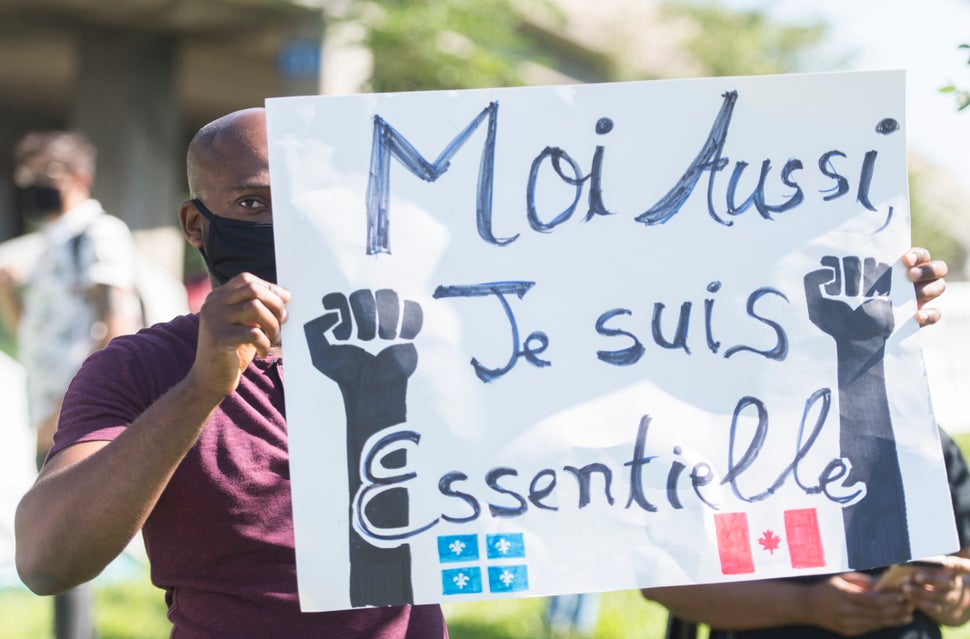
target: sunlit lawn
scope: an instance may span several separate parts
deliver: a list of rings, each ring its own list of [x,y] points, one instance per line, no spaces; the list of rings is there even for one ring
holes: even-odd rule
[[[124,584],[106,585],[97,589],[97,625],[100,639],[167,639],[171,626],[166,619],[162,593],[148,582],[146,575]],[[541,618],[545,600],[533,598],[445,605],[450,635],[454,639],[541,639],[545,636]],[[593,639],[649,639],[662,637],[666,620],[665,612],[659,605],[643,600],[637,591],[606,593],[603,598],[599,623]],[[0,639],[51,639],[51,601],[34,596],[24,590],[2,590],[0,594]],[[970,639],[970,626],[957,629],[944,629],[944,639]]]
[[[130,576],[123,580],[113,579],[96,582],[97,592],[96,615],[98,631],[100,639],[166,639],[171,628],[166,618],[162,592],[151,585],[145,570],[134,569],[127,572]],[[445,605],[445,611],[452,639],[540,639],[545,636],[541,617],[546,600],[533,598]],[[594,639],[662,638],[666,619],[665,611],[655,603],[644,601],[637,591],[608,593],[603,598],[599,622]],[[22,589],[0,589],[0,639],[51,639],[52,602],[48,599],[40,598]],[[970,639],[970,625],[961,628],[944,630],[944,639]],[[954,437],[965,452],[970,451],[970,433]]]
[[[100,639],[167,639],[171,627],[166,618],[162,592],[151,585],[145,575],[127,583],[98,587],[96,613]],[[445,610],[452,639],[541,639],[544,635],[541,615],[546,600],[534,598],[446,605]],[[595,639],[625,639],[629,637],[661,637],[666,618],[663,609],[655,604],[646,602],[637,592],[619,592],[605,594]],[[2,590],[0,594],[0,639],[51,639],[51,600],[37,597],[24,590]]]

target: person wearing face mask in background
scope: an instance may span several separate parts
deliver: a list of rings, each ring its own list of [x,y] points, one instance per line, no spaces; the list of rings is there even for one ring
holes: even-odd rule
[[[89,196],[95,172],[96,150],[84,136],[71,131],[32,132],[21,139],[14,150],[17,205],[27,224],[38,229],[40,249],[38,257],[25,271],[22,265],[0,268],[0,315],[9,334],[16,336],[17,356],[26,373],[29,421],[36,434],[36,462],[39,470],[49,450],[66,388],[86,357],[118,335],[133,332],[141,326],[140,310],[133,283],[135,243],[125,222],[104,212],[100,204]],[[55,637],[75,639],[94,636],[90,588],[79,588],[55,598]]]
[[[199,311],[117,339],[87,360],[68,390],[53,449],[40,477],[20,502],[16,521],[17,567],[22,579],[36,594],[54,594],[93,578],[142,530],[154,583],[165,591],[173,637],[184,639],[310,638],[373,639],[446,639],[448,634],[439,605],[372,607],[321,613],[302,613],[298,601],[280,337],[290,293],[276,282],[268,156],[263,108],[231,113],[203,127],[191,141],[186,158],[190,198],[179,207],[179,221],[186,240],[203,254],[213,289]],[[334,501],[335,515],[347,507]]]

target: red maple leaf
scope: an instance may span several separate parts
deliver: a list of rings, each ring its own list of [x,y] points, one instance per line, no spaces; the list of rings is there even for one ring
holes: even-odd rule
[[[764,550],[768,551],[773,555],[774,551],[779,547],[781,541],[780,537],[774,534],[772,530],[766,530],[758,540],[758,543],[762,546]]]

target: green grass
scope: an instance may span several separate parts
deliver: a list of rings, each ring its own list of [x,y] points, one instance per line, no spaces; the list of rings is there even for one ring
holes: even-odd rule
[[[167,620],[163,592],[152,585],[149,580],[147,570],[134,571],[133,577],[122,582],[100,583],[95,581],[95,615],[99,639],[168,639],[172,625]],[[38,597],[26,590],[0,589],[0,639],[52,639],[53,602],[51,598]]]
[[[96,622],[100,639],[166,639],[170,632],[170,625],[166,618],[163,593],[150,584],[146,570],[135,570],[130,578],[123,581],[96,582]],[[542,621],[545,599],[529,598],[450,604],[444,606],[450,634],[455,639],[542,639],[545,635]],[[625,639],[629,637],[658,638],[663,636],[666,619],[665,610],[657,604],[645,601],[637,591],[605,593],[602,601],[599,622],[593,639]],[[0,639],[51,639],[52,603],[50,599],[37,597],[25,590],[7,589],[0,591]],[[970,624],[961,628],[944,628],[943,639],[970,639]],[[970,459],[970,433],[953,437]]]
[[[149,583],[146,573],[128,582],[96,587],[96,623],[100,639],[167,639],[171,627],[165,616],[163,593]],[[529,598],[494,601],[448,604],[444,607],[450,634],[453,639],[541,639],[545,636],[542,621],[545,599]],[[625,639],[629,637],[661,637],[666,620],[665,610],[657,604],[643,600],[637,591],[605,593],[602,603],[599,624],[593,639]],[[51,639],[52,600],[35,596],[24,590],[2,590],[0,594],[0,639]]]
[[[96,590],[96,623],[100,639],[167,639],[172,628],[166,618],[162,592],[149,583],[147,572],[127,582],[100,586]],[[545,598],[529,598],[450,604],[443,606],[452,639],[544,639],[546,635],[542,622]],[[644,600],[637,591],[604,593],[598,625],[592,639],[662,638],[665,627],[667,612],[658,604]],[[52,603],[50,599],[34,596],[26,590],[0,590],[0,639],[51,639]],[[970,639],[970,625],[960,628],[944,628],[943,639]],[[706,637],[706,629],[701,631],[701,637]]]
[[[448,624],[449,632],[454,639],[540,639],[547,636],[542,620],[546,599],[542,598],[521,599],[448,604],[443,607]],[[662,637],[666,622],[666,611],[658,604],[644,600],[638,591],[604,593],[594,639],[625,639],[629,637]]]

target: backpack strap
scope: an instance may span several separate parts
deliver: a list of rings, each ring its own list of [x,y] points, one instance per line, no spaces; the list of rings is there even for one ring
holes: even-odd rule
[[[80,281],[81,265],[81,247],[86,239],[90,225],[74,236],[68,241],[75,273],[78,281]],[[148,325],[145,302],[142,294],[137,285],[137,280],[132,285],[133,292],[137,300],[141,319],[141,323],[143,327]]]
[[[80,254],[82,241],[86,238],[87,229],[86,228],[69,240],[69,246],[72,257],[72,262],[74,266],[75,273],[80,273],[81,267],[81,261]]]

